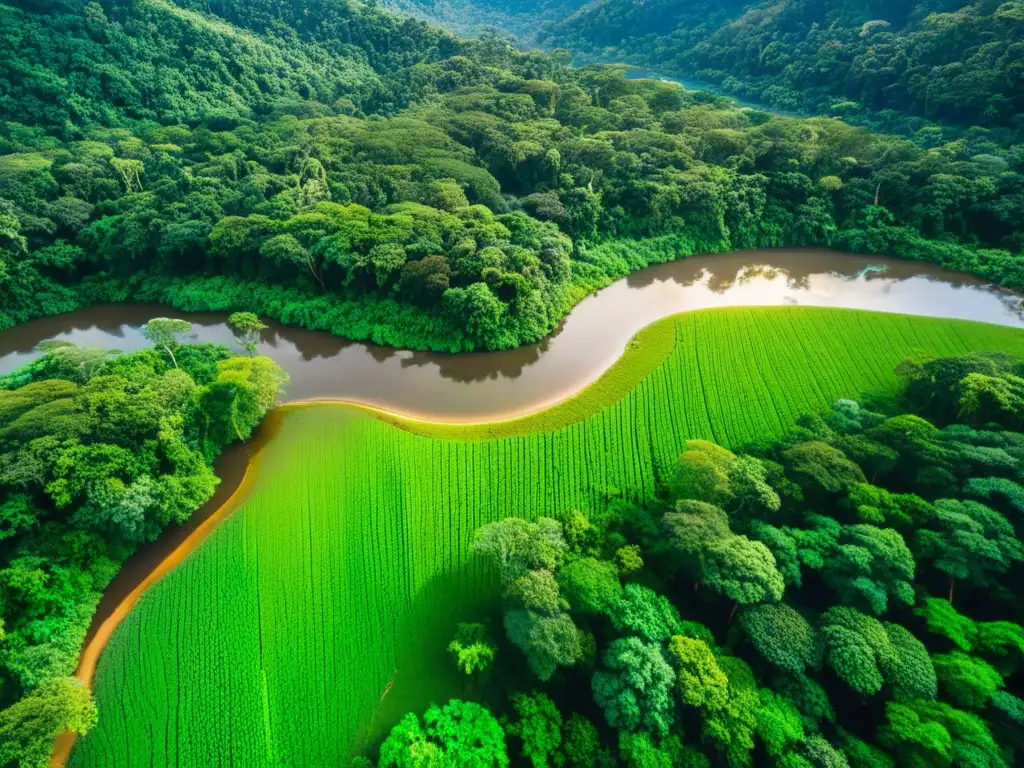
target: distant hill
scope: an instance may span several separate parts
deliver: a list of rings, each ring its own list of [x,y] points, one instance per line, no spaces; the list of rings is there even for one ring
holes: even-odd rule
[[[287,3],[182,2],[176,5],[164,0],[69,2],[30,2],[0,5],[0,38],[6,55],[0,58],[0,112],[7,119],[70,136],[82,124],[123,125],[127,121],[150,120],[164,124],[196,121],[214,112],[231,119],[291,107],[309,115],[336,108],[339,98],[346,110],[389,111],[405,103],[409,96],[402,72],[409,64],[453,54],[459,45],[447,33],[423,23],[353,3],[336,2],[310,7],[302,15]]]
[[[850,117],[888,110],[959,124],[1024,128],[1024,3],[950,0],[793,0],[754,2],[739,0],[593,0],[568,17],[537,32],[546,47],[561,47],[596,58],[626,60],[669,74],[683,74],[719,84],[737,95],[762,100],[779,107]]]
[[[593,0],[586,4],[573,0],[391,0],[392,4],[466,33],[487,24],[516,35],[522,45],[568,49],[577,61],[630,62],[664,75],[701,80],[740,97],[788,110],[835,115],[880,128],[910,133],[921,127],[903,117],[921,117],[948,123],[1024,130],[1024,2],[991,0],[761,0]]]

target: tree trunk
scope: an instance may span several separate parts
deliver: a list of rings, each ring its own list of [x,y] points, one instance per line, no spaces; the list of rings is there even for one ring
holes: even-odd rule
[[[320,271],[316,268],[311,255],[307,254],[307,264],[312,274],[319,284],[323,292],[327,292]]]
[[[164,345],[165,350],[167,351],[170,357],[175,368],[178,369],[179,367],[176,361],[176,359],[170,346],[168,345]]]
[[[879,205],[880,190],[882,185],[880,181],[876,188],[874,199],[874,205],[877,206]]]
[[[730,613],[728,621],[726,626],[731,626],[739,605],[738,599],[734,604],[734,605]]]
[[[951,577],[950,581],[949,594],[949,601],[951,605],[953,605],[954,593],[955,578]]]

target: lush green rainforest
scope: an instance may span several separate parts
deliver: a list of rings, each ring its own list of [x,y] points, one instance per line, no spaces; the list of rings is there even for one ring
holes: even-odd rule
[[[998,0],[843,0],[827,2],[812,0],[645,0],[593,0],[587,3],[558,0],[521,0],[507,4],[481,0],[469,5],[472,17],[551,47],[563,47],[582,58],[631,61],[667,75],[676,75],[718,84],[731,93],[786,109],[838,116],[912,133],[926,125],[919,117],[960,125],[1003,129],[1019,138],[1024,126],[1024,82],[1020,63],[1024,55],[1024,3]],[[448,5],[443,1],[420,4],[445,24],[453,14],[444,12]]]
[[[610,765],[834,768],[890,765],[1010,767],[1020,733],[1019,665],[1024,639],[1016,590],[1024,555],[1015,527],[1020,524],[1024,391],[1020,361],[979,355],[899,365],[905,358],[987,351],[1024,352],[1024,331],[984,324],[846,310],[774,306],[697,311],[663,319],[639,333],[618,365],[572,400],[523,419],[480,425],[437,425],[332,403],[291,406],[276,412],[274,437],[256,458],[257,480],[243,503],[182,564],[149,589],[110,639],[93,682],[101,720],[71,753],[74,768],[135,764],[347,765],[354,753],[388,766]],[[862,406],[835,398],[876,393],[871,409]]]
[[[345,408],[295,421],[273,449],[293,462],[287,484],[273,483],[130,614],[99,670],[100,724],[73,754],[80,765],[130,765],[148,748],[147,762],[317,764],[361,751],[384,766],[591,765],[817,768],[1001,768],[1019,763],[1024,717],[1020,599],[1024,372],[1020,333],[996,326],[792,309],[689,315],[640,334],[622,364],[578,399],[528,420],[467,429],[385,421]],[[930,261],[1024,291],[1023,6],[1018,2],[625,2],[475,3],[463,15],[517,25],[555,51],[524,52],[495,32],[469,40],[357,0],[24,0],[0,7],[0,329],[101,301],[152,300],[184,310],[241,310],[361,340],[455,352],[512,347],[544,337],[588,293],[644,266],[694,254],[773,246],[823,246]],[[230,443],[247,439],[277,398],[287,374],[254,352],[258,317],[235,318],[249,356],[178,341],[188,325],[162,317],[145,328],[154,348],[126,355],[51,343],[40,360],[0,380],[0,766],[46,766],[57,732],[97,726],[95,701],[71,675],[99,596],[128,555],[207,501],[217,485],[211,462]],[[708,93],[624,76],[623,67],[569,65],[577,60],[628,59],[667,74],[695,75],[762,102],[824,115],[803,120],[744,108]],[[463,16],[457,6],[407,1],[423,16]],[[834,398],[883,392],[863,405]],[[411,688],[401,670],[428,669]],[[183,700],[202,721],[178,718]],[[443,591],[456,580],[472,600]]]
[[[428,26],[355,4],[333,3],[293,12],[289,3],[209,5],[210,15],[163,1],[0,6],[0,22],[8,54],[0,64],[4,119],[0,130],[0,327],[98,300],[153,299],[185,309],[250,309],[296,324],[390,344],[447,350],[512,347],[549,333],[573,304],[596,287],[652,262],[706,252],[765,246],[820,245],[934,261],[1016,287],[1024,286],[1018,264],[1024,207],[1024,153],[983,129],[946,141],[939,129],[909,139],[873,134],[832,119],[796,120],[735,108],[710,96],[658,83],[626,81],[614,68],[567,69],[563,57],[519,53],[497,36],[462,43]]]
[[[276,399],[288,376],[268,357],[232,357],[226,347],[177,344],[167,320],[150,322],[151,338],[161,346],[126,355],[51,342],[44,357],[0,380],[0,707],[0,765],[47,766],[55,737],[64,728],[85,731],[97,720],[88,689],[69,676],[76,670],[82,644],[102,592],[125,561],[141,544],[154,540],[166,526],[180,524],[213,495],[219,480],[212,472],[213,461],[229,443],[247,439]]]

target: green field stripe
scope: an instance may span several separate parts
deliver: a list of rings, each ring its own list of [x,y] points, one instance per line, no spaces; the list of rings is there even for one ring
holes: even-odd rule
[[[469,554],[473,529],[507,515],[559,514],[573,507],[596,513],[610,495],[648,500],[688,438],[718,439],[734,447],[755,434],[778,435],[802,413],[827,407],[837,397],[896,387],[895,366],[915,348],[938,355],[961,350],[1024,352],[1024,333],[1004,327],[841,310],[789,307],[715,310],[671,317],[642,331],[623,359],[592,387],[546,413],[496,425],[431,425],[334,404],[283,409],[277,436],[262,451],[263,476],[243,505],[176,569],[148,590],[115,633],[100,660],[94,686],[101,713],[99,725],[73,750],[72,768],[145,765],[343,765],[363,745],[380,739],[402,714],[464,692],[464,681],[444,650],[458,620],[479,620],[498,589],[493,568]]]

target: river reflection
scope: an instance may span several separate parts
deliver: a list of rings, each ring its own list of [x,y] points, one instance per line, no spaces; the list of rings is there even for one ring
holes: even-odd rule
[[[510,416],[543,407],[559,400],[597,378],[618,357],[635,331],[662,317],[691,309],[725,306],[790,304],[865,309],[967,319],[1024,327],[1018,315],[1021,297],[967,274],[950,272],[925,263],[851,255],[815,249],[778,249],[698,257],[649,268],[617,282],[580,303],[553,335],[536,344],[509,351],[455,355],[419,352],[351,342],[326,334],[272,324],[262,336],[261,353],[275,358],[293,377],[286,399],[343,398],[429,418],[452,421],[469,421]],[[38,320],[0,334],[0,373],[7,372],[37,356],[36,345],[45,339],[63,339],[82,345],[132,350],[145,346],[138,327],[151,317],[169,314],[193,321],[196,340],[234,344],[223,313],[182,313],[160,306],[132,305],[96,306],[66,315]]]

